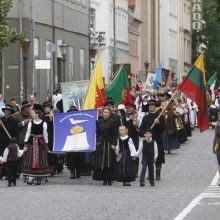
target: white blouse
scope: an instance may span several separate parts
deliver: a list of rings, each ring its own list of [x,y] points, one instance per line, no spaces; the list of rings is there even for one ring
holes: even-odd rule
[[[137,154],[136,149],[134,145],[133,141],[130,137],[128,143],[129,146],[129,149],[131,153],[130,157],[131,156],[136,156]],[[124,140],[128,138],[128,135],[127,135],[123,137],[119,137],[117,141],[116,150],[115,151],[116,155],[119,155],[119,149],[120,151],[119,144],[119,138],[122,140]]]
[[[45,140],[46,143],[48,143],[48,136],[47,127],[47,123],[45,122],[43,122],[43,136]],[[32,122],[29,122],[28,125],[27,131],[26,133],[24,142],[27,142],[30,137],[31,133],[31,130]],[[36,123],[36,121],[32,121],[34,122],[32,123],[39,124],[43,121],[41,120],[40,122]]]

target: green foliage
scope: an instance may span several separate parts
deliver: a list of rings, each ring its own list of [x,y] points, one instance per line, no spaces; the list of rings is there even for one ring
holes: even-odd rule
[[[13,43],[17,41],[22,41],[24,38],[24,34],[16,33],[18,32],[14,29],[16,28],[10,28],[8,25],[7,19],[6,18],[8,13],[13,6],[13,1],[11,0],[0,0],[0,50],[1,50],[9,45],[9,43]]]
[[[193,57],[193,61],[197,59],[199,45],[203,44],[206,46],[205,57],[205,63],[207,74],[207,79],[211,78],[212,73],[217,72],[218,74],[219,80],[220,78],[220,73],[219,75],[220,69],[220,12],[220,0],[203,0],[203,20],[206,22],[203,24],[203,28],[201,31],[197,32],[193,32],[192,39],[192,46],[193,50],[192,53]]]

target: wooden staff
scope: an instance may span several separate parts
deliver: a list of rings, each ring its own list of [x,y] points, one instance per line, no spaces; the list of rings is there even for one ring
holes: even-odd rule
[[[177,89],[172,96],[167,104],[164,108],[156,119],[157,120],[161,119],[160,118],[163,114],[173,99],[174,98],[178,91],[178,89]],[[153,124],[151,127],[151,130],[155,125],[155,120]]]
[[[2,124],[1,124],[4,130],[9,138],[10,140],[11,138],[11,136],[6,128],[3,123],[2,121]]]

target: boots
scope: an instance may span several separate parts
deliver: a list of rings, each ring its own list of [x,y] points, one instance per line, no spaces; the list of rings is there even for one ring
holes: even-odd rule
[[[71,175],[70,179],[75,179],[75,171],[73,170],[71,170]]]

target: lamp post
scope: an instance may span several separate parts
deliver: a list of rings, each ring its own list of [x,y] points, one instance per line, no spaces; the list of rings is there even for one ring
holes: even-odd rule
[[[146,76],[147,76],[149,68],[150,63],[149,63],[147,59],[144,64],[145,68]]]
[[[27,100],[27,61],[29,48],[31,41],[32,40],[26,39],[20,43],[21,49],[22,49],[23,57],[23,62],[24,66],[23,71],[23,96],[24,100]]]
[[[59,46],[62,57],[63,65],[63,71],[61,79],[62,82],[65,82],[65,69],[66,57],[68,45],[64,42],[63,41],[61,45],[59,45]]]

